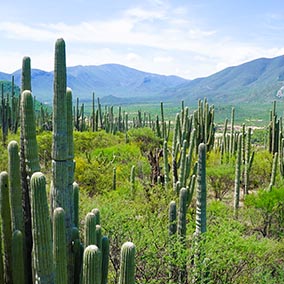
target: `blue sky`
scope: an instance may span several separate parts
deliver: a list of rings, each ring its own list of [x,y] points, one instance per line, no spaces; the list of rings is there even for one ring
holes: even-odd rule
[[[284,54],[284,0],[261,0],[257,1],[239,0],[174,0],[170,1],[162,0],[146,0],[142,1],[130,0],[105,1],[89,0],[51,0],[47,1],[33,0],[14,0],[1,3],[0,32],[0,71],[11,72],[21,68],[22,57],[27,55],[31,57],[32,67],[49,71],[53,70],[53,62],[54,44],[57,38],[62,37],[66,40],[67,66],[84,65],[98,65],[108,63],[117,63],[145,71],[168,75],[177,75],[190,79],[207,76],[223,69],[229,66],[236,65],[261,57],[274,57]]]

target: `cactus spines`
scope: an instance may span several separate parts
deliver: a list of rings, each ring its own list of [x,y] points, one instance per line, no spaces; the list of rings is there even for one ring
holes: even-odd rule
[[[22,191],[20,177],[20,166],[19,149],[17,141],[11,141],[8,145],[8,171],[10,183],[9,188],[10,188],[9,192],[10,194],[11,208],[12,226],[12,230],[19,230],[24,233],[23,213],[22,208]]]
[[[83,263],[83,279],[82,283],[85,284],[101,284],[101,276],[100,278],[101,270],[100,272],[101,264],[100,266],[101,258],[101,253],[99,249],[96,245],[90,245],[84,250]]]
[[[90,245],[94,245],[97,243],[96,234],[96,217],[94,213],[90,212],[86,215],[85,220],[85,232],[84,236],[85,238],[84,243],[85,247],[88,247]]]
[[[46,182],[45,177],[41,172],[37,172],[32,175],[31,180],[31,200],[33,236],[34,245],[33,246],[33,269],[34,273],[35,283],[53,283],[54,281],[53,256],[52,253],[52,242],[51,227],[51,223],[47,201],[46,192]]]
[[[16,229],[13,233],[12,238],[12,264],[13,268],[14,268],[12,272],[13,274],[13,284],[21,284],[25,283],[25,275],[24,265],[23,244],[23,235],[21,231]]]
[[[135,245],[131,242],[127,242],[122,245],[121,251],[120,266],[120,271],[119,284],[134,284],[135,282]]]
[[[55,278],[55,283],[58,284],[66,284],[68,283],[67,272],[67,253],[66,246],[65,213],[63,209],[64,208],[59,207],[54,210],[53,217],[53,256],[54,260]]]
[[[202,233],[206,232],[206,198],[207,193],[206,184],[206,145],[203,143],[201,143],[198,148],[198,158],[197,179],[197,190],[196,211],[196,229],[195,234],[198,235]]]
[[[0,175],[0,210],[2,222],[1,221],[2,229],[2,239],[4,240],[3,245],[4,243],[4,261],[5,283],[9,284],[12,283],[12,260],[11,256],[12,252],[12,235],[11,224],[10,203],[9,199],[8,178],[8,173],[6,172],[1,172]]]

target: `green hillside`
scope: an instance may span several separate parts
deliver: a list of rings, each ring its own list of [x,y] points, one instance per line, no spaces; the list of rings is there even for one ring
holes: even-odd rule
[[[229,103],[252,102],[257,103],[270,102],[277,98],[277,93],[284,84],[284,56],[280,56],[272,59],[261,58],[235,67],[230,67],[208,77],[196,79],[175,88],[170,89],[163,93],[166,96],[172,94],[175,98],[184,99],[189,102],[197,100],[199,98],[207,97],[210,102],[215,103]]]

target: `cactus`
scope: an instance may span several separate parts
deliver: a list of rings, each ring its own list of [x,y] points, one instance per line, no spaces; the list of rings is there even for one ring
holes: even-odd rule
[[[53,217],[53,253],[54,263],[55,279],[55,283],[58,284],[66,284],[68,283],[67,279],[67,258],[66,243],[65,220],[65,213],[63,209],[59,207],[54,210]]]
[[[169,171],[168,154],[168,152],[167,141],[164,141],[163,146],[163,153],[164,169],[164,180],[165,188],[166,190],[168,185]]]
[[[271,178],[270,183],[268,189],[268,191],[271,191],[273,186],[275,185],[275,181],[277,172],[278,156],[278,154],[276,151],[274,154],[272,167]]]
[[[73,184],[73,204],[74,212],[73,211],[74,218],[73,216],[74,222],[74,226],[78,228],[79,224],[79,187],[77,183],[75,181]]]
[[[131,186],[131,190],[132,198],[134,198],[136,189],[135,182],[135,168],[134,164],[131,168],[130,180]]]
[[[198,235],[206,232],[206,194],[207,196],[206,189],[206,145],[203,143],[201,143],[198,148],[198,159],[197,180],[197,195],[196,200],[196,229],[195,234]]]
[[[31,265],[32,261],[31,258],[32,246],[31,215],[30,194],[30,190],[29,181],[33,172],[39,171],[39,166],[36,162],[37,151],[36,140],[36,136],[34,116],[33,108],[32,97],[30,92],[23,92],[26,91],[31,91],[31,74],[30,57],[24,57],[22,63],[21,91],[20,110],[20,119],[21,123],[20,136],[20,157],[21,179],[21,184],[23,192],[23,211],[25,223],[24,237],[25,243],[25,259],[26,283],[32,283],[32,269]],[[34,169],[30,172],[28,172],[26,164],[31,164],[31,160],[35,161],[34,165],[35,165]],[[32,157],[25,156],[29,153]]]
[[[171,201],[169,207],[169,236],[172,236],[176,234],[177,230],[177,216],[176,203],[175,201]]]
[[[100,212],[98,208],[93,208],[91,212],[96,216],[96,225],[100,225]]]
[[[187,189],[183,187],[184,188],[181,188],[179,196],[179,205],[178,216],[178,220],[177,231],[180,238],[182,242],[185,240],[186,234],[186,222],[187,204],[187,199],[188,201],[187,193]]]
[[[83,253],[84,249],[83,246],[80,241],[79,231],[77,227],[73,227],[72,230],[72,250],[74,258],[74,270],[72,275],[73,277],[73,282],[74,284],[78,284],[80,283],[80,279],[82,267],[83,259]]]
[[[96,238],[96,243],[97,247],[101,250],[102,246],[102,230],[101,225],[97,224],[95,228]]]
[[[90,245],[94,245],[97,243],[96,236],[96,217],[94,213],[90,212],[86,215],[85,220],[85,231],[84,236],[85,238],[84,243],[85,247],[88,247]]]
[[[103,238],[102,236],[102,242],[101,240],[102,246],[101,250],[102,252],[102,271],[101,275],[102,279],[101,284],[107,284],[108,282],[108,272],[109,254],[109,249],[110,251],[109,245],[109,241],[108,237],[104,236]]]
[[[24,264],[23,243],[23,235],[21,231],[16,229],[13,233],[12,236],[12,265],[13,269],[12,272],[13,284],[21,284],[25,283],[25,275]],[[0,283],[4,283],[4,280],[3,282]]]
[[[180,191],[179,198],[178,223],[177,230],[179,238],[179,239],[185,250],[186,227],[186,223],[187,203],[188,199],[187,194],[188,194],[187,189],[183,187]],[[181,283],[181,284],[186,282],[186,265],[187,264],[183,263],[179,271],[179,283]]]
[[[22,190],[20,182],[20,168],[19,149],[17,141],[11,141],[8,145],[8,171],[10,183],[9,185],[9,189],[11,205],[12,226],[12,230],[19,230],[24,233],[24,227],[22,207]]]
[[[113,171],[113,182],[112,185],[113,183],[112,189],[115,190],[116,190],[116,169],[114,166]]]
[[[241,173],[242,155],[242,135],[241,133],[238,137],[238,143],[237,154],[235,170],[235,179],[234,198],[234,211],[236,218],[238,215],[239,202],[240,194],[240,181]]]
[[[180,185],[181,189],[183,187],[185,187],[186,181],[186,170],[187,168],[186,163],[186,159],[187,155],[186,153],[188,145],[187,140],[184,140],[181,152],[181,163],[179,177]]]
[[[4,240],[3,245],[4,243],[4,265],[5,279],[5,283],[9,284],[12,283],[12,260],[11,256],[12,252],[12,235],[11,224],[10,203],[9,198],[8,177],[8,173],[6,172],[1,172],[0,175],[0,210],[2,222],[1,221],[2,231],[2,239]]]
[[[244,179],[244,194],[248,194],[249,188],[249,177],[252,165],[254,158],[254,152],[251,153],[251,128],[248,129],[245,150],[245,160]]]
[[[100,275],[101,273],[100,269],[101,253],[99,249],[96,245],[90,245],[84,250],[83,263],[83,279],[82,283],[85,284],[101,284],[101,279]]]
[[[2,240],[0,243],[0,283],[4,283],[4,275],[5,275],[3,263],[3,255],[2,250],[3,252],[2,247],[3,247],[2,244]],[[0,235],[2,239],[2,231],[1,233],[2,229],[0,225]]]
[[[168,227],[169,235],[169,250],[170,254],[169,271],[169,275],[170,283],[176,283],[177,279],[177,275],[176,270],[177,272],[176,266],[173,261],[176,259],[177,254],[175,250],[173,248],[175,244],[177,229],[177,212],[176,203],[175,201],[171,201],[169,207],[169,229]]]
[[[194,192],[196,180],[196,176],[194,173],[191,177],[190,181],[189,186],[187,186],[187,205],[188,207],[190,203],[191,203]]]
[[[120,264],[120,271],[119,284],[134,284],[135,282],[135,245],[131,242],[127,242],[122,245],[121,251]]]
[[[37,283],[54,283],[54,270],[53,263],[52,246],[51,223],[47,201],[46,192],[46,182],[45,177],[41,172],[37,172],[32,175],[31,180],[31,204],[33,235],[33,261],[34,281]]]

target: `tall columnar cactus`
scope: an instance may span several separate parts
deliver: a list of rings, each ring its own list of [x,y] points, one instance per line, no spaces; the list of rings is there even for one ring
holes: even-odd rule
[[[21,184],[23,192],[23,209],[25,224],[24,222],[25,230],[24,232],[25,236],[25,259],[26,283],[32,283],[32,271],[31,262],[32,242],[31,219],[30,191],[29,181],[31,177],[32,172],[28,172],[26,164],[30,163],[29,160],[35,159],[33,153],[37,154],[37,147],[34,148],[33,152],[25,148],[28,147],[33,148],[36,142],[35,131],[35,121],[33,117],[34,115],[33,109],[34,109],[31,98],[31,93],[23,91],[31,91],[31,65],[29,57],[24,57],[22,63],[21,89],[20,112],[21,129],[20,132],[20,157],[21,179]],[[40,166],[35,164],[34,171],[38,171]],[[26,157],[27,153],[31,153],[32,157]]]
[[[88,247],[90,245],[96,245],[97,241],[96,236],[96,217],[94,213],[90,212],[86,215],[85,220],[85,229],[84,236],[85,238],[84,243],[85,247]]]
[[[233,107],[231,111],[231,129],[230,144],[230,155],[233,155],[235,151],[235,143],[234,136],[235,138],[234,133],[235,133],[234,128],[235,112],[235,108]]]
[[[0,207],[2,232],[2,236],[4,247],[4,272],[5,283],[9,284],[13,284],[12,277],[12,237],[11,222],[10,205],[9,196],[8,177],[8,173],[6,172],[1,172],[0,175]]]
[[[198,148],[198,159],[197,180],[197,187],[196,208],[196,229],[195,234],[198,235],[202,233],[206,232],[206,201],[207,197],[206,180],[206,145],[203,143],[201,143]]]
[[[76,284],[80,284],[81,274],[83,259],[83,253],[84,249],[82,244],[80,241],[79,230],[77,227],[73,227],[72,230],[72,248],[74,259],[74,270],[72,274],[74,282],[73,280],[73,283]]]
[[[100,265],[101,257],[101,253],[99,249],[96,245],[90,245],[85,249],[83,259],[83,279],[82,283],[85,284],[101,284],[101,279],[100,275],[101,275]]]
[[[96,225],[100,225],[100,212],[98,208],[93,208],[91,212],[95,215],[96,219]]]
[[[12,272],[13,278],[13,284],[21,284],[25,283],[25,275],[24,264],[23,243],[23,235],[21,231],[16,229],[13,233],[12,236],[12,264],[13,268]],[[0,282],[3,283],[5,282]]]
[[[273,186],[275,185],[275,181],[277,172],[278,156],[278,154],[276,151],[274,154],[272,168],[270,183],[268,189],[268,191],[271,191]]]
[[[177,227],[177,210],[176,203],[175,201],[171,201],[169,207],[169,229],[168,227],[169,235],[169,250],[170,254],[169,271],[169,275],[170,283],[176,283],[177,279],[177,271],[175,263],[174,264],[177,254],[174,248],[175,243],[176,239]]]
[[[30,178],[33,173],[40,170],[38,155],[38,149],[36,137],[36,128],[34,110],[33,97],[30,91],[24,91],[21,95],[22,122],[23,141],[24,145],[25,164],[26,172],[29,178]]]
[[[68,283],[73,283],[72,277],[73,269],[72,260],[73,258],[71,248],[72,229],[74,220],[73,219],[73,204],[72,200],[73,196],[73,177],[74,173],[73,152],[73,143],[67,140],[73,140],[72,136],[71,107],[72,95],[70,90],[66,90],[66,64],[65,43],[63,39],[57,39],[55,46],[54,81],[53,114],[53,125],[52,148],[52,177],[53,185],[51,189],[51,212],[53,213],[54,209],[61,206],[65,212],[65,220],[67,244],[68,270]]]
[[[167,141],[164,141],[163,146],[163,153],[164,169],[164,180],[165,188],[166,190],[168,185],[169,179],[169,169],[168,156],[168,152]]]
[[[135,250],[136,252],[135,245],[131,242],[128,242],[124,243],[121,249],[120,266],[120,271],[119,284],[134,284],[135,282]]]
[[[238,139],[237,155],[236,159],[235,172],[235,179],[234,198],[234,210],[236,218],[238,216],[238,212],[240,195],[240,183],[241,173],[242,155],[242,134],[239,134]]]
[[[186,176],[187,164],[186,166],[187,158],[187,152],[188,144],[187,140],[184,140],[183,143],[181,153],[181,161],[179,177],[180,184],[181,188],[186,186]]]
[[[26,56],[25,56],[22,61],[22,65],[21,82],[21,92],[27,90],[31,91],[31,62],[30,57]]]
[[[74,226],[78,228],[79,226],[79,186],[75,181],[73,184],[73,205],[74,210],[73,214],[74,222]]]
[[[135,168],[134,164],[131,168],[130,179],[131,186],[131,190],[132,198],[134,198],[136,189],[135,182]]]
[[[0,243],[0,283],[4,283],[4,278],[5,272],[4,274],[3,258],[3,251],[2,240]],[[0,225],[0,235],[2,238],[2,231],[1,233],[2,229]]]
[[[250,128],[248,128],[248,132],[246,136],[245,156],[245,160],[244,177],[244,194],[248,194],[249,190],[250,173],[252,165],[254,158],[254,150],[251,154],[251,141],[252,129]]]
[[[187,203],[187,191],[185,187],[182,187],[179,194],[179,201],[178,216],[178,220],[177,231],[181,241],[184,241],[186,236],[186,221]]]
[[[112,189],[115,190],[116,190],[116,167],[114,167],[113,170],[113,178]]]
[[[12,230],[19,230],[24,233],[24,227],[22,205],[22,190],[20,182],[20,168],[19,149],[17,141],[11,141],[8,145],[8,171],[10,183],[9,184],[9,189],[11,205],[12,226]]]
[[[46,193],[46,182],[45,177],[41,172],[37,172],[32,175],[31,182],[31,203],[33,235],[33,259],[34,283],[54,283],[54,269],[53,265],[52,242],[51,227],[51,223]]]
[[[97,247],[101,250],[102,246],[102,229],[101,225],[97,224],[95,229],[96,237],[96,243]]]
[[[109,254],[109,249],[110,251],[109,245],[109,241],[108,237],[104,236],[103,238],[102,236],[102,249],[101,247],[102,255],[102,271],[101,275],[102,279],[101,284],[107,284],[108,282],[108,272]]]
[[[54,210],[53,219],[53,257],[54,261],[55,279],[55,283],[58,284],[67,284],[68,282],[67,271],[67,256],[66,243],[65,214],[64,210],[60,207],[59,207]]]
[[[179,198],[178,220],[178,224],[177,229],[178,235],[181,242],[185,249],[186,228],[186,223],[187,203],[187,199],[188,201],[187,193],[188,195],[187,189],[183,187],[180,191]],[[185,283],[186,281],[186,264],[184,263],[181,267],[179,273],[179,283]]]

